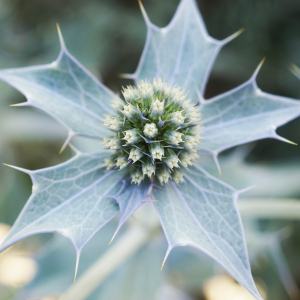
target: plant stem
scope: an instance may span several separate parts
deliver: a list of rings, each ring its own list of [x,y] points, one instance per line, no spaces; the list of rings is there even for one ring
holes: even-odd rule
[[[247,199],[241,199],[238,203],[239,210],[242,216],[249,217],[257,218],[278,219],[289,219],[300,220],[300,200],[287,199],[257,198],[249,198]]]

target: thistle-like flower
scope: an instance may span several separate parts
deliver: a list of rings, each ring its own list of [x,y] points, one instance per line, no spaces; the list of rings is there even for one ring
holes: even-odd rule
[[[116,168],[127,168],[131,176],[133,183],[140,183],[146,176],[154,180],[157,178],[161,184],[166,183],[171,179],[178,184],[183,181],[183,173],[179,171],[180,167],[187,168],[197,157],[195,146],[200,144],[201,137],[200,114],[197,106],[191,104],[182,90],[177,86],[173,88],[159,78],[158,80],[154,80],[152,84],[148,81],[140,81],[137,87],[129,86],[123,89],[123,95],[125,100],[121,103],[113,102],[112,106],[116,111],[116,116],[106,115],[103,121],[103,125],[112,130],[112,136],[103,140],[105,147],[116,151],[110,158],[105,160],[107,169],[111,169],[112,165]]]

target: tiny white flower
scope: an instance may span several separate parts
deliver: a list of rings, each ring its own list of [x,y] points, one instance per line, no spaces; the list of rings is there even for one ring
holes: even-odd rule
[[[168,166],[171,170],[175,167],[177,168],[179,167],[178,162],[179,160],[177,156],[175,155],[171,155],[173,156],[170,156],[166,158],[163,159],[163,160]]]
[[[129,104],[128,105],[124,105],[123,108],[123,109],[122,113],[129,119],[134,119],[135,116],[137,112],[136,111],[135,107],[133,105]]]
[[[122,92],[124,97],[127,102],[133,102],[139,98],[140,96],[139,92],[135,87],[129,86],[126,88],[124,88]]]
[[[186,95],[184,95],[184,90],[181,90],[181,88],[177,86],[176,86],[172,89],[171,94],[172,100],[176,103],[184,101],[186,97]]]
[[[182,112],[180,111],[178,111],[171,114],[170,122],[176,125],[181,125],[184,121],[185,117],[183,115],[182,117]]]
[[[198,125],[196,126],[195,126],[189,129],[188,133],[193,135],[198,136],[199,139],[201,139],[200,134],[202,133],[201,129],[203,128],[199,125]]]
[[[200,119],[200,114],[195,110],[193,111],[192,111],[188,113],[187,113],[186,117],[188,118],[190,122],[198,122]]]
[[[164,154],[164,150],[162,146],[161,147],[160,143],[152,143],[154,144],[150,144],[150,152],[153,159],[157,159],[161,160]]]
[[[134,163],[135,162],[138,161],[144,154],[137,148],[132,148],[130,152],[129,159],[132,159]]]
[[[183,143],[184,148],[191,150],[192,148],[193,150],[193,146],[198,144],[198,142],[196,138],[190,135],[185,135],[183,136],[184,144]]]
[[[160,101],[157,99],[152,103],[151,108],[151,115],[154,117],[163,115],[164,109],[164,102],[162,101]]]
[[[149,100],[154,96],[153,86],[149,82],[141,80],[138,86],[138,89],[140,93],[142,99]]]
[[[177,170],[172,173],[172,178],[174,182],[178,185],[180,182],[184,182],[184,177],[183,179],[184,174],[181,172]]]
[[[105,119],[102,119],[103,123],[104,126],[108,128],[109,128],[109,127],[111,123],[111,119],[112,119],[111,115],[109,115],[105,114],[104,117],[105,115]]]
[[[181,153],[179,157],[180,161],[180,163],[183,167],[188,168],[188,165],[192,165],[192,160],[194,160],[199,156],[195,153],[191,153],[183,152],[185,153]]]
[[[124,104],[124,101],[123,101],[119,99],[113,99],[112,102],[111,107],[115,109],[115,110],[122,109]]]
[[[138,133],[139,132],[135,129],[131,129],[133,130],[128,130],[124,132],[125,134],[125,135],[123,139],[127,141],[127,143],[131,144],[142,140],[142,139]]]
[[[128,162],[128,156],[124,155],[126,156],[121,156],[117,158],[116,166],[117,166],[121,169],[122,169],[127,166]]]
[[[170,177],[170,175],[168,171],[166,170],[161,170],[163,171],[159,171],[157,174],[157,176],[161,184],[165,183],[163,182],[167,183]]]
[[[156,126],[156,124],[152,123],[148,124],[146,124],[143,131],[146,136],[150,138],[152,138],[156,136],[158,132],[158,130]]]
[[[146,163],[142,165],[142,170],[143,174],[149,176],[147,177],[151,177],[152,173],[153,175],[155,171],[155,165],[151,163],[153,162],[148,162],[150,163]]]
[[[132,183],[135,183],[140,184],[143,179],[144,176],[140,170],[139,169],[135,171],[131,174]]]
[[[160,94],[164,92],[167,84],[161,81],[163,80],[159,77],[157,81],[156,80],[155,78],[153,81],[153,86],[156,93],[160,93]]]
[[[117,131],[121,129],[122,125],[122,121],[121,123],[120,120],[116,118],[114,118],[110,120],[110,125],[108,127],[113,130]]]
[[[164,137],[170,144],[177,145],[182,142],[183,142],[182,137],[183,134],[179,132],[169,130],[165,132]]]
[[[111,150],[115,150],[120,149],[121,141],[119,139],[115,138],[111,139],[110,139],[109,143],[109,147]]]
[[[103,160],[105,164],[103,165],[105,165],[107,170],[111,170],[114,166],[114,162],[112,158],[107,158],[103,159]]]

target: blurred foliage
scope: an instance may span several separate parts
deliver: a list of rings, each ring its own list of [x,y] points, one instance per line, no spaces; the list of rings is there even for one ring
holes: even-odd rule
[[[69,51],[115,92],[120,92],[121,86],[133,82],[118,78],[118,73],[129,73],[135,71],[146,37],[146,28],[137,0],[0,0],[0,69],[52,62],[58,54],[59,46],[55,23],[59,23]],[[299,80],[287,69],[290,63],[300,64],[300,2],[292,0],[254,0],[250,1],[230,0],[200,1],[198,3],[210,35],[221,40],[244,27],[245,32],[223,48],[213,68],[206,92],[207,99],[242,83],[249,78],[262,58],[266,56],[266,61],[258,77],[258,86],[267,92],[296,98],[300,97]],[[0,157],[3,162],[30,169],[36,169],[53,165],[66,160],[72,153],[67,149],[60,157],[58,153],[66,135],[66,130],[45,114],[30,108],[11,108],[9,104],[24,102],[25,98],[6,84],[0,83],[1,94],[0,111]],[[264,140],[253,144],[251,150],[240,153],[227,151],[221,161],[223,180],[240,189],[263,180],[262,186],[248,194],[252,197],[300,197],[299,183],[300,177],[300,148],[274,140]],[[207,278],[220,273],[212,265],[212,261],[203,255],[196,255],[192,252],[176,249],[166,263],[163,286],[172,286],[178,299],[189,299],[179,293],[180,289],[197,299],[202,296],[201,287]],[[2,166],[0,170],[0,222],[12,224],[29,196],[31,188],[30,178],[26,175]],[[39,288],[54,286],[55,282],[50,282],[59,274],[64,280],[57,282],[66,286],[71,283],[75,257],[68,257],[73,250],[71,246],[51,241],[55,246],[46,245],[44,257],[39,259],[40,275],[25,292]],[[288,224],[294,229],[293,234],[281,242],[288,266],[295,280],[300,284],[299,254],[300,238],[299,222],[293,223],[261,220],[255,234],[274,232]],[[268,259],[268,253],[257,259],[259,267],[254,268],[254,273],[266,283],[269,299],[289,299],[272,258]],[[144,0],[143,3],[151,20],[159,26],[167,25],[174,13],[179,1]],[[279,129],[278,133],[288,139],[300,144],[300,119],[293,121]],[[106,249],[106,240],[96,236],[93,243],[98,243],[98,250],[87,254],[86,262],[83,254],[80,268],[85,269]],[[211,173],[216,172],[214,167],[205,156],[202,163]],[[122,272],[126,272],[126,266],[121,266],[120,276],[114,275],[107,280],[122,280]],[[164,248],[157,256],[162,260]],[[67,264],[63,274],[61,262]],[[259,244],[260,237],[254,240]],[[84,251],[89,252],[88,245]],[[258,253],[264,253],[264,248]]]

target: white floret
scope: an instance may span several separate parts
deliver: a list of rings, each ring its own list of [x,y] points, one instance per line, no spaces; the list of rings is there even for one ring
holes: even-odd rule
[[[151,113],[153,117],[159,116],[163,115],[164,109],[164,102],[162,101],[160,101],[157,99],[152,103],[151,108]]]
[[[129,159],[132,159],[134,163],[135,162],[138,161],[143,155],[143,153],[137,148],[132,148],[130,152]]]
[[[127,102],[133,102],[138,99],[140,95],[139,96],[139,92],[135,87],[129,86],[127,88],[123,89],[123,91],[122,92],[124,97]]]
[[[183,142],[182,137],[183,134],[179,132],[171,131],[166,131],[166,134],[165,132],[164,137],[170,144],[177,145],[182,142]]]
[[[178,111],[171,114],[170,122],[176,125],[181,125],[184,121],[185,117],[183,115],[182,117],[182,112],[180,111]]]
[[[105,164],[103,165],[105,165],[107,170],[111,170],[114,166],[114,162],[112,158],[107,158],[103,159],[103,160]]]
[[[154,174],[155,170],[155,165],[151,163],[147,163],[142,165],[142,170],[143,174],[148,176],[149,177],[153,176],[151,175]]]
[[[121,169],[122,169],[127,166],[128,162],[128,156],[122,156],[117,158],[116,166],[117,166]]]
[[[154,143],[156,144],[151,144],[150,147],[150,152],[153,159],[156,159],[161,160],[164,154],[164,150],[159,143]]]
[[[172,180],[177,184],[181,183],[179,182],[184,182],[184,177],[183,179],[184,174],[181,172],[177,170],[176,171],[172,173]]]
[[[146,136],[150,138],[152,138],[156,136],[158,132],[158,130],[155,123],[149,123],[151,124],[146,124],[143,131]]]
[[[131,174],[132,183],[135,183],[140,184],[143,179],[144,176],[140,170],[139,170],[135,171],[135,172]]]
[[[128,130],[124,132],[125,134],[124,138],[123,139],[127,141],[130,144],[137,142],[141,140],[141,138],[138,133],[137,130],[133,129],[132,130]]]
[[[136,111],[134,107],[135,106],[133,106],[130,104],[126,105],[124,105],[122,113],[128,118],[131,119],[133,119],[135,115]]]
[[[157,176],[161,184],[165,183],[163,182],[167,183],[170,177],[170,175],[168,171],[164,170],[161,170],[163,171],[158,172]]]

